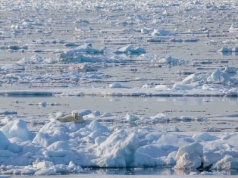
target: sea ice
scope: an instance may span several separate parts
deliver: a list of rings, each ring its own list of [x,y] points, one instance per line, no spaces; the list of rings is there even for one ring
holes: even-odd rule
[[[174,167],[177,169],[189,169],[193,170],[198,169],[231,169],[237,167],[236,155],[238,155],[238,150],[235,149],[236,143],[232,141],[238,138],[236,133],[232,133],[225,137],[222,135],[215,135],[211,133],[204,133],[192,135],[182,134],[178,134],[181,132],[163,132],[149,128],[130,127],[132,128],[108,127],[103,125],[96,121],[87,120],[82,124],[78,124],[73,122],[65,123],[61,123],[55,120],[52,120],[43,126],[36,135],[29,131],[24,121],[20,120],[12,120],[1,129],[1,144],[0,159],[2,160],[6,157],[13,161],[4,162],[9,168],[14,169],[14,165],[18,167],[19,173],[24,173],[26,168],[32,171],[28,174],[43,175],[48,175],[60,173],[78,173],[83,171],[83,167],[87,166],[91,167],[95,166],[104,167],[146,167],[165,166]],[[126,117],[128,121],[139,121],[137,117],[128,114]],[[98,118],[102,119],[100,114],[93,119]],[[214,159],[214,154],[220,155]],[[31,149],[32,155],[28,154]],[[165,117],[160,115],[156,117]],[[209,148],[210,144],[214,145]],[[90,114],[89,112],[84,114]]]
[[[27,128],[27,126],[25,122],[21,120],[16,120],[14,121],[13,121],[9,123],[0,129],[8,139],[15,138],[20,139],[20,141],[25,141],[30,140],[33,134],[34,133],[29,132]]]
[[[146,53],[145,49],[144,49],[141,47],[133,47],[135,46],[131,44],[129,45],[128,45],[124,47],[119,48],[116,52],[115,50],[115,53],[119,53],[134,54],[139,54]]]
[[[119,96],[144,98],[155,96],[189,96],[238,97],[237,82],[238,84],[236,55],[237,31],[236,16],[237,4],[236,0],[226,1],[219,0],[201,1],[197,0],[193,1],[184,0],[180,1],[83,1],[79,0],[75,1],[65,0],[56,2],[51,0],[25,1],[1,0],[0,5],[1,18],[0,23],[0,47],[1,53],[0,80],[1,88],[0,95],[5,97],[28,96],[93,96]],[[1,174],[52,175],[80,173],[89,168],[143,168],[147,167],[172,168],[178,173],[188,169],[193,174],[198,174],[197,170],[203,171],[202,175],[210,175],[209,171],[238,169],[238,136],[237,132],[224,133],[222,129],[205,124],[201,133],[185,132],[177,126],[170,126],[162,129],[165,123],[189,123],[193,121],[204,121],[208,118],[184,116],[179,116],[172,118],[162,113],[152,116],[140,116],[129,112],[121,117],[99,111],[93,111],[89,109],[75,110],[85,118],[85,122],[81,123],[57,121],[63,116],[62,111],[44,116],[36,120],[29,116],[22,117],[18,113],[4,107],[0,115],[12,115],[1,119],[0,138],[0,152]],[[48,109],[49,103],[44,101],[32,102],[28,106],[36,105],[45,106],[40,109]],[[169,106],[170,111],[177,106]],[[128,87],[124,86],[124,82],[128,82]],[[216,51],[222,52],[221,57]],[[15,102],[20,107],[22,103]],[[228,116],[238,116],[232,113]],[[75,102],[74,107],[79,107]]]

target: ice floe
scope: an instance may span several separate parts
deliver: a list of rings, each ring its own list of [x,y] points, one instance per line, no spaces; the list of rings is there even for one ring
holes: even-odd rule
[[[21,65],[24,66],[22,65],[37,64],[52,64],[57,62],[57,60],[55,59],[49,58],[45,58],[41,56],[37,55],[33,55],[35,56],[32,56],[28,58],[23,58],[18,61],[17,60],[17,64]]]
[[[168,56],[160,58],[155,56],[155,58],[151,61],[154,63],[167,64],[171,65],[175,66],[173,65],[178,65],[185,64],[186,62],[186,60],[184,59],[177,59],[171,56]]]
[[[119,53],[134,54],[139,54],[146,53],[145,49],[144,49],[140,47],[133,47],[135,46],[131,44],[129,45],[128,45],[124,47],[119,48],[116,52],[115,50],[115,53]]]
[[[104,116],[98,113],[93,120],[87,119],[81,124],[73,122],[60,122],[55,119],[51,119],[41,127],[37,133],[30,131],[26,122],[22,120],[9,120],[1,129],[0,159],[6,167],[1,173],[8,173],[12,170],[17,169],[19,174],[40,175],[52,175],[70,173],[77,173],[84,172],[84,168],[97,166],[102,167],[116,167],[120,168],[125,167],[174,167],[174,169],[205,170],[224,170],[237,168],[237,163],[236,156],[238,153],[236,146],[237,133],[221,134],[217,134],[217,132],[191,133],[186,133],[174,131],[165,132],[157,129],[139,127],[135,126],[106,126],[99,122]],[[128,123],[144,122],[136,116],[127,113],[125,118]],[[84,112],[84,118],[91,112]],[[157,118],[163,118],[164,116],[158,114]]]
[[[121,62],[124,60],[121,58],[116,59],[110,58],[109,58],[103,55],[104,51],[105,51],[105,47],[104,47],[101,49],[96,49],[91,46],[91,44],[85,44],[87,45],[83,45],[76,48],[64,50],[64,51],[57,55],[57,58],[62,62],[74,62],[78,63],[83,62]]]
[[[153,36],[174,36],[175,34],[167,30],[161,29],[154,29],[152,33],[150,34]]]

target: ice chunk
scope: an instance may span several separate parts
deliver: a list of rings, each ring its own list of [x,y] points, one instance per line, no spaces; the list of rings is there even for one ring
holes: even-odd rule
[[[225,155],[224,158],[223,158],[216,163],[212,166],[213,169],[224,170],[237,169],[238,165],[238,159],[233,157],[229,155]]]
[[[8,147],[10,143],[7,137],[0,131],[0,141],[1,139],[0,144],[0,149],[7,149],[7,147]]]
[[[2,70],[9,71],[14,72],[12,71],[18,72],[26,70],[24,69],[26,68],[22,65],[16,64],[8,64],[10,65],[5,65],[1,67]]]
[[[54,166],[54,164],[52,162],[48,161],[42,161],[38,162],[38,161],[34,163],[33,162],[33,166],[40,169],[44,169],[49,168]]]
[[[178,169],[190,169],[190,170],[199,168],[202,164],[202,160],[201,156],[197,155],[199,154],[193,153],[184,153],[177,161],[175,168]]]
[[[125,117],[127,122],[132,123],[133,123],[138,120],[139,120],[139,117],[135,116],[136,115],[129,114],[127,113]]]
[[[44,60],[44,58],[40,56],[36,55],[34,56],[33,56],[29,58],[24,58],[18,61],[17,64],[23,65],[26,64],[38,64],[43,62]]]
[[[151,115],[151,119],[152,119],[154,123],[158,123],[156,122],[162,123],[169,122],[169,119],[165,114],[161,113],[156,114],[158,115],[152,116]]]
[[[92,121],[87,127],[92,131],[99,131],[100,133],[104,133],[109,132],[109,129],[105,126],[104,126],[96,121]]]
[[[17,154],[15,153],[10,152],[12,151],[6,150],[0,150],[0,157],[5,157],[6,158],[13,157],[17,157]]]
[[[231,73],[236,73],[237,70],[236,67],[230,67],[226,66],[224,70],[224,72]]]
[[[175,34],[167,30],[161,29],[154,29],[152,33],[150,34],[153,36],[174,36]]]
[[[48,145],[48,150],[53,151],[57,151],[70,150],[70,148],[67,141],[58,141],[54,143],[49,146]]]
[[[5,125],[8,124],[8,123],[13,121],[14,119],[14,118],[10,116],[8,116],[4,117],[1,121],[1,123]]]
[[[210,167],[218,161],[222,159],[223,157],[223,155],[222,154],[211,151],[206,151],[205,153],[204,151],[203,158],[203,163],[204,161],[203,167],[207,169],[209,167]]]
[[[92,48],[92,45],[90,44],[85,44],[73,49],[66,50],[61,53],[56,57],[58,57],[60,61],[75,61],[80,62],[90,60],[97,60],[101,61],[100,59],[92,58],[86,56],[85,54],[100,54],[104,53],[105,49],[105,47],[101,48],[103,49],[98,49]]]
[[[119,53],[134,54],[139,54],[146,53],[145,49],[144,49],[140,47],[134,47],[134,45],[130,44],[124,47],[119,48],[115,53]]]
[[[230,78],[228,74],[223,72],[219,69],[216,69],[207,79],[208,82],[215,83],[226,83],[231,80],[230,79]]]
[[[32,135],[33,136],[31,132],[29,132],[25,121],[21,120],[17,120],[13,121],[2,127],[1,130],[6,136],[6,137],[10,139],[11,138],[16,138],[22,141],[24,141],[32,139]]]
[[[211,134],[204,132],[206,133],[198,133],[194,135],[193,134],[193,138],[197,141],[209,141],[217,139],[216,137],[211,135]]]
[[[179,65],[187,63],[186,62],[186,60],[184,59],[178,59],[171,56],[166,56],[166,57],[155,59],[152,61],[155,62],[162,64]]]
[[[231,53],[232,52],[232,48],[227,47],[223,47],[217,51],[220,51],[218,52],[225,53]]]
[[[138,139],[137,134],[133,132],[131,133],[127,131],[123,130],[118,130],[113,133],[103,142],[100,145],[96,150],[96,155],[101,157],[97,160],[95,160],[97,165],[101,167],[125,167],[130,166],[134,163],[135,157],[134,155],[136,150],[138,146]]]
[[[45,169],[41,169],[37,171],[36,171],[34,175],[56,175],[57,174],[55,169],[53,168],[47,168]]]
[[[113,84],[109,84],[109,88],[125,88],[127,87],[123,86],[119,83],[111,83]]]
[[[237,33],[238,31],[238,25],[236,24],[232,24],[229,29],[229,32],[232,33]]]
[[[153,157],[148,154],[143,153],[138,150],[137,150],[135,154],[135,160],[133,164],[133,166],[140,167],[150,167],[163,166],[164,163],[160,159]]]
[[[142,34],[149,34],[152,30],[148,28],[143,28],[140,30]]]
[[[195,169],[201,166],[202,165],[203,147],[202,145],[196,142],[189,145],[179,148],[179,149],[177,153],[175,158],[177,162],[175,168],[184,169]]]

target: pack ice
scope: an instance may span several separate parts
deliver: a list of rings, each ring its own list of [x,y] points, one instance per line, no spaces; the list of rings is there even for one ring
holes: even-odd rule
[[[85,122],[81,124],[73,122],[59,122],[56,118],[52,118],[41,127],[38,132],[33,132],[28,129],[29,125],[24,120],[18,119],[12,119],[7,116],[1,121],[5,124],[1,129],[0,135],[1,139],[0,149],[1,173],[6,174],[21,174],[50,175],[70,173],[79,173],[84,171],[84,168],[91,167],[111,168],[112,167],[122,168],[129,167],[135,168],[154,167],[170,167],[175,169],[202,170],[219,170],[236,169],[238,164],[237,155],[238,153],[236,140],[238,139],[237,133],[208,132],[196,133],[186,133],[174,131],[162,131],[147,127],[136,127],[131,123],[141,122],[145,122],[144,118],[137,117],[133,115],[126,115],[128,125],[124,126],[107,126],[101,123],[100,120],[108,119],[116,116],[104,116],[101,114],[96,114],[92,119],[93,112],[87,109],[84,113]],[[159,115],[160,119],[165,119],[163,115]]]

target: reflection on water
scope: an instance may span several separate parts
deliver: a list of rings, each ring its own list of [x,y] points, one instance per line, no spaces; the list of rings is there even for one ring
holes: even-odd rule
[[[22,116],[31,119],[36,119],[42,121],[49,120],[49,115],[54,113],[61,112],[65,114],[71,113],[74,110],[88,109],[93,111],[97,111],[101,115],[105,115],[107,112],[117,116],[116,120],[112,118],[97,121],[102,122],[105,124],[127,124],[131,127],[137,126],[142,127],[152,127],[163,131],[174,132],[180,131],[184,132],[189,131],[207,131],[205,132],[237,131],[238,125],[237,118],[238,120],[237,106],[238,102],[238,98],[218,97],[137,97],[106,97],[88,96],[80,97],[76,96],[70,97],[5,97],[1,96],[0,109],[1,107],[0,117],[3,118],[8,114],[17,113],[18,116]],[[139,122],[134,125],[131,125],[125,121],[125,117],[127,113],[136,115],[140,118]],[[161,119],[156,117],[160,113],[164,113],[167,117]]]
[[[90,173],[90,174],[94,173],[95,174],[105,174],[122,175],[172,175],[176,174],[174,170],[171,168],[95,168],[91,169],[86,169],[85,172],[86,174]]]
[[[105,112],[123,116],[127,113],[133,114],[141,116],[154,116],[159,113],[163,113],[170,117],[186,116],[199,117],[206,117],[216,115],[228,115],[237,114],[237,110],[238,98],[226,97],[144,97],[146,98],[138,97],[95,97],[89,96],[79,97],[75,96],[71,97],[5,97],[1,96],[0,99],[1,99],[0,106],[1,110],[12,110],[18,112],[19,115],[38,116],[46,116],[50,113],[54,113],[58,112],[69,113],[73,110],[88,109],[95,111]]]
[[[154,168],[91,168],[85,169],[84,175],[85,174],[96,174],[123,175],[182,175],[199,174],[203,174],[203,172],[196,170],[178,169],[168,168],[164,168],[156,167]],[[209,174],[214,175],[238,175],[238,171],[236,170],[221,170],[223,171],[215,170],[211,170],[213,171],[205,172],[204,173],[204,174],[209,175]]]

